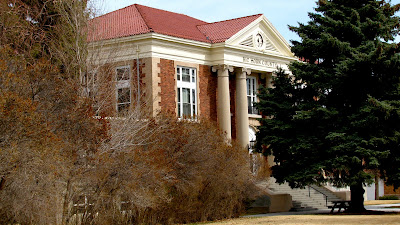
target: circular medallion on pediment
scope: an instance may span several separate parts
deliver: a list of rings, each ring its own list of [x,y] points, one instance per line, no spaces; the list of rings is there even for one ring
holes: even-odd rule
[[[261,50],[265,48],[265,41],[263,35],[260,33],[256,33],[254,36],[253,40],[254,44],[254,47],[258,49],[259,50]]]

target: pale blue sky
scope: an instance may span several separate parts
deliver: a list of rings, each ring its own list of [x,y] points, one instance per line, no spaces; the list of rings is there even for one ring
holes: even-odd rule
[[[102,14],[112,11],[134,4],[138,4],[183,14],[208,22],[214,22],[241,17],[257,14],[264,14],[267,18],[283,36],[287,41],[299,39],[297,35],[288,29],[288,25],[296,25],[300,22],[305,23],[309,20],[308,13],[312,11],[316,5],[316,0],[229,0],[95,0],[99,13]],[[392,0],[392,4],[399,4],[400,0]]]

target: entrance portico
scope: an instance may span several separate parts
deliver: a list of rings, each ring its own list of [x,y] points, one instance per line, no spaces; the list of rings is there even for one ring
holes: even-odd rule
[[[232,140],[232,126],[236,126],[236,138],[238,142],[242,147],[246,148],[249,143],[249,136],[248,131],[250,122],[249,119],[249,110],[250,105],[248,101],[248,96],[250,91],[256,91],[257,87],[253,85],[253,90],[250,90],[250,83],[246,80],[251,76],[254,80],[254,82],[261,79],[260,75],[265,73],[257,73],[252,76],[251,69],[240,67],[235,67],[223,64],[224,65],[217,65],[212,67],[212,71],[217,73],[218,78],[217,89],[217,120],[219,127],[224,133],[227,141]],[[235,101],[234,108],[231,108],[231,99],[234,95]],[[235,79],[230,80],[236,83],[230,85],[230,81],[229,76],[235,76]],[[230,91],[230,87],[236,89]],[[231,109],[236,112],[232,114]],[[266,75],[264,78],[271,77]],[[250,115],[254,117],[259,115]],[[235,124],[234,124],[230,121],[235,121]]]

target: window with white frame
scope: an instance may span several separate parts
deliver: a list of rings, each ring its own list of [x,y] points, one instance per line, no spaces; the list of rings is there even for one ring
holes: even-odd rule
[[[197,81],[196,73],[196,69],[192,68],[177,66],[177,87],[178,117],[194,118],[197,114],[197,86],[196,79]]]
[[[254,105],[255,102],[257,102],[257,94],[256,96],[257,90],[257,81],[255,77],[247,77],[246,82],[247,80],[247,92],[248,110],[248,114],[258,114],[258,110],[257,109]]]
[[[118,115],[124,115],[128,112],[131,102],[131,77],[130,66],[124,66],[120,67],[116,67],[116,97],[117,101],[116,108]]]

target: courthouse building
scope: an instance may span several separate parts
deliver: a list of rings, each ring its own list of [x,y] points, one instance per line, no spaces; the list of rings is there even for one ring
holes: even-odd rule
[[[273,72],[279,67],[286,69],[288,64],[296,59],[290,50],[289,45],[264,15],[260,14],[211,23],[206,22],[184,15],[135,4],[90,20],[89,36],[91,57],[98,55],[94,64],[113,65],[108,79],[113,86],[112,111],[117,114],[133,108],[138,91],[153,115],[163,111],[172,113],[179,117],[203,118],[215,121],[226,134],[228,139],[237,139],[243,146],[247,146],[251,140],[255,140],[255,130],[258,124],[259,113],[253,104],[257,101],[257,90],[261,85],[270,86]],[[139,58],[139,68],[136,62]]]

